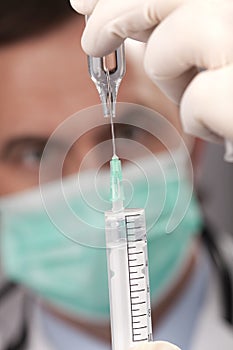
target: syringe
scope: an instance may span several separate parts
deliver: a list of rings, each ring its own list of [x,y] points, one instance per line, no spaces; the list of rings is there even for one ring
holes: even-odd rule
[[[121,162],[115,154],[110,162],[111,174],[112,210],[105,213],[105,222],[107,255],[111,325],[112,346],[113,350],[128,350],[130,347],[139,342],[152,340],[151,310],[150,303],[150,294],[148,268],[147,239],[146,235],[145,214],[143,209],[124,209],[123,202]]]
[[[111,171],[111,184],[112,210],[105,213],[105,221],[107,256],[109,289],[112,345],[113,350],[128,350],[134,343],[152,340],[152,332],[148,264],[145,214],[143,209],[124,209],[123,204],[123,196],[121,162],[116,154],[114,132],[113,120],[116,110],[116,99],[120,83],[125,73],[125,57],[124,46],[123,44],[110,55],[103,57],[96,57],[88,56],[88,65],[89,73],[99,93],[103,108],[104,116],[106,117],[110,116],[112,136],[113,152],[113,156],[110,163]]]

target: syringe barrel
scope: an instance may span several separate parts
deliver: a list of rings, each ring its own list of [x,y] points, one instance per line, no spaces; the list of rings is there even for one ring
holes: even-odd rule
[[[127,350],[135,343],[152,340],[151,311],[148,266],[147,241],[146,236],[145,214],[143,209],[127,209],[120,212],[114,212],[110,211],[105,213],[106,242],[107,250],[108,273],[110,306],[112,341],[112,346],[113,350]]]

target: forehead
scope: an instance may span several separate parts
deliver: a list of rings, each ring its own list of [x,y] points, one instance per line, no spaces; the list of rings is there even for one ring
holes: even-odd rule
[[[0,74],[4,83],[0,85],[1,125],[7,125],[11,121],[15,126],[15,132],[21,132],[21,127],[26,128],[21,124],[26,120],[28,127],[33,125],[42,128],[45,121],[48,129],[50,124],[61,121],[66,117],[74,112],[79,108],[85,108],[88,104],[88,100],[92,99],[98,103],[96,94],[87,75],[86,62],[86,58],[79,46],[80,38],[82,27],[79,20],[77,23],[71,23],[66,28],[62,28],[58,31],[44,37],[10,46],[6,48],[2,48],[0,52]],[[17,123],[20,119],[21,123]],[[70,40],[68,34],[70,34]]]

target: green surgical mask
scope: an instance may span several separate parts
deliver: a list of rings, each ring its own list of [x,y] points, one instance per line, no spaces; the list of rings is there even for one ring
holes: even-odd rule
[[[9,279],[23,284],[52,305],[68,313],[91,320],[107,319],[109,315],[109,306],[107,276],[106,250],[104,246],[104,210],[108,209],[109,203],[105,198],[108,178],[108,174],[100,174],[97,198],[95,204],[89,202],[93,195],[94,186],[90,185],[95,174],[91,171],[81,174],[79,183],[83,186],[77,188],[77,176],[72,176],[63,181],[62,192],[65,198],[64,204],[57,194],[61,186],[60,182],[44,186],[42,192],[35,190],[4,198],[0,201],[1,219],[1,251],[2,263],[5,274]],[[145,207],[148,233],[149,267],[152,303],[156,301],[169,285],[182,264],[189,249],[193,237],[199,230],[201,223],[198,207],[194,197],[189,201],[192,190],[184,165],[178,175],[175,164],[168,160],[166,155],[157,157],[157,170],[153,169],[151,159],[142,159],[137,169],[127,165],[122,169],[125,180],[125,197],[130,199],[126,203],[128,207]],[[98,205],[98,201],[105,204]]]

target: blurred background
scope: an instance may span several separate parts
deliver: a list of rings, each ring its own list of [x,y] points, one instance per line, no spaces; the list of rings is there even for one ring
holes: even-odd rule
[[[233,236],[233,164],[224,161],[224,154],[225,150],[223,146],[212,144],[205,144],[201,156],[201,165],[198,171],[197,182],[203,204],[203,208],[206,216],[217,232],[229,232]]]

